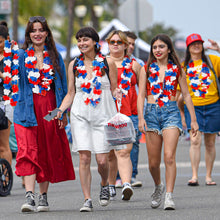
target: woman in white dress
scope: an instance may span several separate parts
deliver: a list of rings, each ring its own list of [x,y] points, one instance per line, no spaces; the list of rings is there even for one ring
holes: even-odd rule
[[[91,157],[91,153],[95,153],[98,166],[98,171],[101,177],[101,189],[99,201],[102,206],[108,205],[109,199],[108,172],[109,174],[108,154],[111,149],[105,141],[104,134],[104,124],[112,117],[116,114],[116,106],[114,102],[113,96],[120,99],[120,90],[116,88],[117,86],[117,70],[113,61],[109,58],[105,58],[100,52],[99,37],[96,31],[90,27],[84,27],[77,32],[76,37],[81,55],[69,63],[68,74],[69,85],[68,88],[68,92],[61,105],[59,108],[62,112],[58,113],[58,118],[72,103],[70,121],[71,119],[71,128],[73,139],[73,152],[78,152],[80,160],[79,168],[79,172],[82,190],[84,195],[85,202],[80,210],[82,212],[88,212],[92,211],[91,188],[91,173],[90,169]]]

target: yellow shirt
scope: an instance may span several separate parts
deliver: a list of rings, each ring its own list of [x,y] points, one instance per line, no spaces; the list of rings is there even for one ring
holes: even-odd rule
[[[219,98],[218,92],[217,85],[214,73],[210,70],[211,74],[210,78],[209,78],[211,81],[211,83],[208,89],[206,95],[205,93],[205,98],[196,96],[195,95],[191,88],[190,83],[189,76],[186,74],[187,81],[189,92],[191,96],[194,106],[199,106],[208,105],[217,102]],[[218,78],[220,75],[220,57],[219,57],[215,55],[209,55],[211,61],[216,74],[217,74]],[[199,73],[200,72],[202,67],[202,59],[194,61],[194,65],[197,69]],[[201,73],[199,76],[200,80],[202,78]]]

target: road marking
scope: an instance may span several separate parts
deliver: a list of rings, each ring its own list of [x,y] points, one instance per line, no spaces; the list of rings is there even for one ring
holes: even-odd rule
[[[177,168],[191,168],[191,163],[189,162],[177,162],[176,164]],[[138,169],[148,169],[149,165],[148,167],[148,164],[139,164],[138,167]],[[205,165],[205,161],[200,161],[199,167],[206,167]],[[216,166],[220,166],[220,161],[215,161],[214,163],[214,167]],[[91,166],[90,170],[91,168],[92,172],[93,170],[97,170],[97,166]],[[163,163],[161,163],[161,168],[165,168],[165,164]],[[79,170],[79,167],[74,167],[74,170],[77,171]]]

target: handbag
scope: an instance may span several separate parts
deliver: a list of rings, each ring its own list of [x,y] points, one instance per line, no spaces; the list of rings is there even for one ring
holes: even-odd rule
[[[5,115],[5,113],[1,107],[0,108],[0,130],[7,129],[8,127],[8,119]]]
[[[208,61],[212,71],[213,71],[213,72],[215,76],[218,90],[219,97],[220,99],[220,77],[217,77],[217,75],[213,67],[213,65],[211,61],[209,56],[207,56]]]

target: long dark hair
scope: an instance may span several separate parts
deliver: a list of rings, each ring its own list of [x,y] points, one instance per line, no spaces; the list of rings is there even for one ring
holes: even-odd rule
[[[148,78],[150,74],[149,69],[151,63],[156,59],[153,54],[153,45],[155,41],[160,40],[164,42],[168,47],[168,50],[170,50],[170,53],[168,55],[168,60],[170,60],[175,64],[177,65],[180,72],[180,74],[182,74],[182,70],[180,62],[176,53],[173,45],[171,40],[168,35],[164,34],[157,34],[151,41],[151,47],[149,57],[147,63],[147,78]]]
[[[58,72],[61,77],[62,77],[59,64],[59,55],[57,50],[55,44],[52,34],[52,33],[49,27],[45,18],[43,17],[37,16],[31,18],[36,18],[32,23],[29,19],[25,32],[25,40],[22,49],[26,50],[32,43],[30,36],[30,34],[33,30],[33,23],[40,22],[43,28],[48,34],[45,41],[49,55],[50,58],[54,69]],[[44,20],[38,19],[38,17],[40,18],[44,18]]]
[[[187,68],[186,68],[191,59],[191,55],[189,51],[189,46],[190,46],[189,44],[186,50],[184,62],[184,69],[187,73]],[[201,56],[204,61],[211,70],[211,68],[210,63],[209,63],[207,58],[205,54],[204,47],[203,47]]]
[[[91,27],[84,27],[80,29],[76,34],[76,38],[77,40],[82,37],[88,37],[92,39],[94,41],[98,43],[99,41],[99,36],[95,29]],[[94,48],[96,53],[99,53],[101,48],[99,46],[98,48],[96,44]]]

